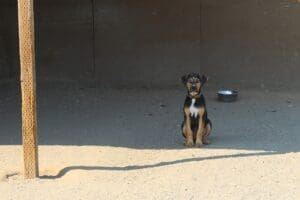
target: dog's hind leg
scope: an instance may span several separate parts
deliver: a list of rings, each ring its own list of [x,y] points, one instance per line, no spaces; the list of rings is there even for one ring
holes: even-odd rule
[[[185,122],[182,122],[181,127],[182,135],[185,139],[186,137],[186,131]]]
[[[209,136],[212,130],[212,125],[210,121],[209,121],[206,126],[205,131],[204,129],[203,142],[205,144],[210,144],[210,140],[209,142],[208,137]]]

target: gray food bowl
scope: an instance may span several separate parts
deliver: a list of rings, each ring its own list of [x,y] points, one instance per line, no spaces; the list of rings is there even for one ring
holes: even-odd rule
[[[237,90],[229,89],[220,89],[217,93],[218,99],[219,101],[226,102],[231,102],[236,101],[238,96],[238,92]]]

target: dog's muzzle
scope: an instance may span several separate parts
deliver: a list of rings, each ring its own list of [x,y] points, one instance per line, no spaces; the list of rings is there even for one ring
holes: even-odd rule
[[[193,92],[197,91],[197,89],[196,85],[192,85],[190,89],[191,92]]]
[[[189,90],[189,94],[190,96],[194,96],[198,95],[199,91],[197,90],[197,86],[196,85],[192,85]]]

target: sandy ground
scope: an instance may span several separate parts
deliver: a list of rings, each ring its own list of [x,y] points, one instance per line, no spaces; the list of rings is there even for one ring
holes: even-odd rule
[[[259,90],[242,89],[239,101],[232,103],[220,103],[215,101],[214,88],[207,87],[206,93],[209,115],[213,122],[212,144],[199,149],[183,147],[181,134],[179,129],[182,118],[181,107],[185,93],[179,89],[111,89],[99,88],[92,85],[71,86],[64,84],[46,85],[39,86],[38,97],[40,172],[40,179],[24,180],[22,176],[22,161],[19,102],[18,87],[12,83],[0,86],[0,199],[112,199],[272,199],[300,199],[300,137],[299,133],[300,93],[295,91],[282,91],[263,88]]]

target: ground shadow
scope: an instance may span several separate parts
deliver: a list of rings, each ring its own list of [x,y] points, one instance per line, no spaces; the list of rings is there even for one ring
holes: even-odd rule
[[[283,153],[275,152],[260,152],[258,153],[242,153],[230,155],[221,155],[217,156],[201,157],[189,158],[178,160],[164,162],[154,163],[156,164],[140,165],[131,165],[122,167],[104,166],[72,166],[64,168],[63,169],[59,171],[57,175],[51,176],[46,175],[39,178],[44,179],[56,179],[60,178],[64,176],[68,173],[72,171],[80,170],[93,171],[100,171],[98,170],[104,171],[108,170],[109,171],[128,171],[146,169],[151,168],[155,168],[169,166],[184,163],[194,162],[198,162],[206,160],[215,160],[219,159],[236,158],[242,158],[256,156],[267,156],[281,154]]]
[[[141,149],[183,149],[180,127],[182,116],[182,105],[185,93],[183,89],[108,89],[85,85],[50,84],[41,86],[38,91],[38,129],[40,145],[76,145],[80,146],[87,145],[122,147]],[[214,90],[207,88],[206,92],[209,116],[213,122],[213,130],[211,138],[212,144],[204,148],[219,149],[230,149],[261,150],[279,152],[299,152],[300,135],[298,133],[300,126],[298,122],[300,110],[300,95],[296,93],[269,92],[248,90],[240,95],[240,101],[233,103],[216,103]],[[0,86],[0,145],[21,144],[20,97],[16,85]]]

